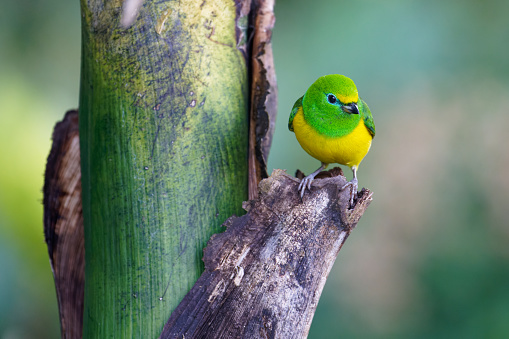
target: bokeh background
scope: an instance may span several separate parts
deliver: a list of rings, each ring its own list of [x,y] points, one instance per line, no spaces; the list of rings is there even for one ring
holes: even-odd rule
[[[279,115],[268,168],[285,168],[292,174],[298,167],[308,173],[320,165],[306,154],[286,127],[288,114],[294,102],[316,78],[324,74],[341,73],[352,78],[374,114],[377,132],[372,148],[359,169],[360,185],[374,190],[374,201],[341,251],[327,282],[310,331],[310,338],[508,338],[509,334],[509,152],[506,135],[509,130],[509,0],[417,0],[357,1],[319,0],[277,0],[273,42],[279,89]],[[52,128],[68,109],[78,107],[80,50],[79,1],[45,0],[2,1],[0,11],[0,338],[54,338],[59,336],[56,299],[42,231],[42,190],[45,160],[49,151]]]

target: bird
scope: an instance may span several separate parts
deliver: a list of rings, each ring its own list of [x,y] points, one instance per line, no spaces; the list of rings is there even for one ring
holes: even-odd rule
[[[314,177],[332,163],[336,163],[350,167],[353,173],[353,179],[340,189],[350,188],[350,203],[352,207],[358,188],[357,171],[361,162],[370,149],[375,133],[375,124],[370,110],[367,104],[359,97],[357,87],[351,79],[343,75],[331,74],[318,78],[308,89],[303,96],[296,101],[291,111],[288,124],[289,130],[295,133],[296,138],[300,145],[307,153],[321,162],[321,166],[315,171],[302,179],[298,188],[302,199],[306,189],[310,190]]]

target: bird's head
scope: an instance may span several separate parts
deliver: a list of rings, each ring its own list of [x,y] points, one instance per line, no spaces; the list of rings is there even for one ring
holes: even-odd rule
[[[358,106],[359,98],[357,89],[353,81],[346,76],[335,74],[320,77],[314,82],[307,91],[303,99],[303,112],[307,122],[323,134],[331,136],[339,136],[347,134],[357,126],[361,117]]]

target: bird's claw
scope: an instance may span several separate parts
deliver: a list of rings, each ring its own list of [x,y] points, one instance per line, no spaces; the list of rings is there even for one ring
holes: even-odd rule
[[[312,174],[307,176],[302,179],[299,185],[298,190],[300,192],[301,200],[303,197],[304,193],[306,189],[310,190],[312,181],[314,180],[315,175]]]
[[[350,187],[351,188],[350,193],[350,207],[354,206],[353,205],[354,199],[356,197],[358,188],[358,182],[357,178],[353,178],[350,182],[347,183],[340,189],[343,190],[348,187]]]
[[[307,186],[308,191],[309,190],[311,189],[311,184],[315,177],[317,175],[328,166],[326,164],[322,162],[321,166],[314,172],[303,178],[300,183],[298,189],[300,192],[301,199],[302,199]]]

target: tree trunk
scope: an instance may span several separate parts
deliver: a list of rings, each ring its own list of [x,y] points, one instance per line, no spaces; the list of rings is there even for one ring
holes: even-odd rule
[[[130,27],[121,27],[121,1],[82,0],[83,44],[80,108],[80,127],[85,233],[85,287],[84,338],[135,337],[153,338],[159,335],[166,320],[203,271],[202,250],[211,235],[218,232],[223,221],[231,215],[242,213],[241,204],[248,196],[248,69],[246,57],[238,46],[246,43],[239,39],[248,36],[245,2],[225,0],[146,1],[131,14],[134,18]]]

